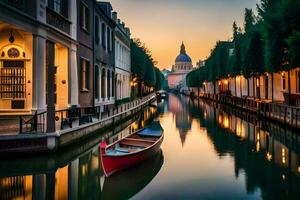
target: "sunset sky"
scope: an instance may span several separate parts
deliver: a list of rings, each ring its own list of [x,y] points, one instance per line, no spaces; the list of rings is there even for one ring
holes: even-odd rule
[[[113,6],[114,10],[118,12],[118,16],[130,27],[133,38],[140,38],[151,51],[155,60],[158,61],[158,67],[162,68],[171,68],[177,55],[179,54],[179,49],[182,41],[184,41],[188,53],[191,57],[193,61],[194,66],[199,59],[206,59],[217,40],[227,40],[231,38],[232,32],[232,24],[234,20],[241,26],[243,25],[243,18],[244,8],[251,8],[255,9],[256,5],[260,0],[110,0]]]

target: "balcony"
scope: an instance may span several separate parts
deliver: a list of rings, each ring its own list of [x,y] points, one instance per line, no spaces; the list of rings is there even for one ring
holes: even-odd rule
[[[0,0],[0,5],[3,4],[10,7],[14,9],[16,9],[22,12],[32,16],[34,17],[36,12],[36,1],[17,0]]]
[[[50,25],[56,28],[57,28],[65,33],[70,34],[70,28],[71,22],[65,17],[51,9],[52,8],[47,7],[47,11],[46,22]]]

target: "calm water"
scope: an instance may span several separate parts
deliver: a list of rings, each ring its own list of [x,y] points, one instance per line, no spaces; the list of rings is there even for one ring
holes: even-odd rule
[[[45,157],[4,160],[0,161],[0,199],[106,199],[110,200],[122,199],[231,199],[300,199],[300,139],[296,132],[292,132],[274,124],[266,124],[259,122],[254,117],[244,116],[237,112],[233,112],[229,109],[196,100],[193,101],[185,97],[170,95],[168,100],[159,103],[157,108],[149,108],[134,119],[113,130],[108,130],[102,134],[57,154]],[[154,118],[158,118],[165,131],[165,138],[160,152],[149,160],[140,165],[117,174],[109,178],[104,178],[99,155],[99,141],[104,140],[112,142],[131,133],[146,124]]]

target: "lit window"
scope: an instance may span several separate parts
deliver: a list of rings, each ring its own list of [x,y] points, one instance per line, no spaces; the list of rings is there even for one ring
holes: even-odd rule
[[[80,84],[81,82],[81,90],[83,90],[84,91],[89,89],[89,61],[86,60],[82,58],[80,60],[80,66],[81,72],[80,70],[81,79]]]
[[[296,71],[296,77],[297,81],[296,79],[297,87],[297,93],[300,93],[300,71]]]

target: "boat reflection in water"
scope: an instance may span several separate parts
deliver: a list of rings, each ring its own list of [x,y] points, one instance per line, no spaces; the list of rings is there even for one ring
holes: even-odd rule
[[[158,173],[163,165],[164,159],[162,149],[159,152],[151,157],[141,164],[115,174],[113,176],[105,178],[104,184],[102,192],[101,199],[106,200],[123,200],[131,198],[149,184]]]

